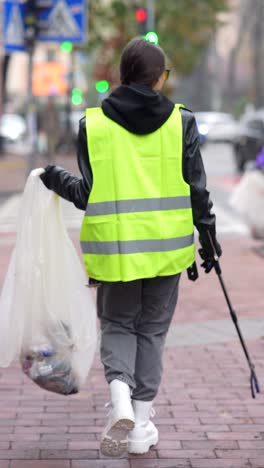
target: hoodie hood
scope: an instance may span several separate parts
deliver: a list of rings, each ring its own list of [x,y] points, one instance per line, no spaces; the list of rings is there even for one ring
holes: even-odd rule
[[[140,85],[135,84],[131,85],[122,85],[112,92],[111,95],[102,102],[102,109],[105,115],[132,133],[143,135],[151,133],[155,131],[165,123],[173,111],[175,105],[167,97],[160,93],[154,92],[152,89],[145,85]]]

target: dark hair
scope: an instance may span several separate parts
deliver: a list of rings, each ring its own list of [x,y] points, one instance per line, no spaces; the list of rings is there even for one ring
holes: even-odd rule
[[[120,63],[120,79],[122,84],[128,84],[132,82],[139,84],[151,85],[159,79],[165,69],[165,55],[163,50],[158,46],[150,42],[143,38],[135,38],[129,42],[123,51]]]

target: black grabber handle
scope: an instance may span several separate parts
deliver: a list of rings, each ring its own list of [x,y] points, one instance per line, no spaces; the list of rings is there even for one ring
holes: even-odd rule
[[[214,268],[218,277],[225,297],[230,313],[233,322],[236,328],[239,338],[241,344],[249,366],[250,370],[250,382],[252,398],[256,398],[256,393],[260,393],[260,388],[257,377],[255,371],[255,367],[251,360],[244,340],[240,329],[238,321],[237,316],[233,308],[230,300],[222,277],[222,273],[221,268],[219,262],[219,257],[217,256],[210,232],[206,231],[214,253]]]

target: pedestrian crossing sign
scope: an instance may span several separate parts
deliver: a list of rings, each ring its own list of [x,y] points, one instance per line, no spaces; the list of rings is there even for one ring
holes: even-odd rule
[[[87,21],[86,16],[87,4],[88,0],[36,0],[37,25],[38,31],[37,36],[37,40],[48,42],[57,42],[70,41],[74,43],[83,43],[86,39],[86,27]],[[26,11],[25,2],[20,0],[5,0],[3,14],[3,40],[5,50],[9,52],[16,51],[25,51],[25,46],[24,38],[25,32],[25,21]]]
[[[3,26],[4,46],[5,50],[9,52],[16,51],[21,51],[25,50],[24,38],[25,28],[24,24],[25,12],[25,4],[17,0],[16,1],[5,1],[4,5],[3,16]]]
[[[52,6],[49,8],[41,8],[38,17],[38,22],[39,30],[38,39],[42,41],[53,41],[57,42],[70,41],[76,43],[83,43],[86,39],[86,18],[87,0],[52,0]]]

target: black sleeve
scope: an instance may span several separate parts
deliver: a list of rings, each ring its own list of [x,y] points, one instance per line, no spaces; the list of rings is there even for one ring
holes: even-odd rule
[[[183,125],[183,176],[185,181],[190,185],[194,224],[198,231],[202,233],[208,230],[213,233],[215,233],[215,215],[211,211],[213,204],[210,198],[209,193],[206,188],[206,176],[200,150],[200,141],[197,126],[194,115],[186,109],[181,110]]]
[[[52,190],[60,196],[73,203],[78,208],[84,210],[86,209],[88,199],[92,184],[92,175],[89,160],[88,150],[86,138],[85,119],[80,120],[78,139],[77,157],[79,169],[82,175],[82,179],[73,175],[63,168],[58,166],[47,166],[44,173],[41,177],[47,188]]]

